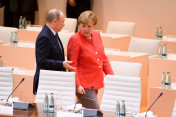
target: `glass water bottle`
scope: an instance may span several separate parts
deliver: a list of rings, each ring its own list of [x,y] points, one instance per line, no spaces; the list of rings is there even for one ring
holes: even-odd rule
[[[22,29],[22,16],[20,16],[19,23],[19,29]]]
[[[11,32],[10,43],[10,45],[13,45],[13,40],[14,36],[13,38],[13,32]]]
[[[115,117],[120,117],[120,105],[119,101],[117,101],[115,113]]]
[[[22,29],[26,29],[26,18],[25,16],[22,20]]]
[[[159,53],[158,51],[159,57],[160,58],[162,58],[162,50],[163,52],[162,44],[160,44],[159,49]]]
[[[126,116],[126,112],[125,101],[123,99],[122,102],[120,110],[120,117],[125,117]]]
[[[159,40],[162,40],[163,36],[163,34],[162,27],[160,27],[158,35]]]
[[[45,95],[43,107],[43,112],[48,112],[48,93],[45,93]]]
[[[167,73],[163,72],[161,80],[161,88],[164,89],[165,89],[165,84],[166,78],[166,74]]]
[[[162,51],[162,58],[165,59],[167,58],[167,48],[165,43]]]
[[[49,105],[49,110],[48,108],[49,113],[54,113],[54,93],[52,93],[50,94]]]
[[[158,27],[157,25],[155,32],[155,39],[158,39],[159,33]]]
[[[165,88],[167,89],[171,89],[171,81],[170,72],[167,72],[167,74],[165,82]]]
[[[14,32],[15,36],[14,34],[13,44],[16,45],[17,45],[18,41],[18,37],[17,32]]]

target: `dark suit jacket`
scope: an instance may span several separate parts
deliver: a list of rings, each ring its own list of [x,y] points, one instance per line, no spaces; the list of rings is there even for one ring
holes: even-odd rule
[[[68,0],[67,1],[67,6],[66,10],[67,14],[67,17],[72,18],[77,18],[78,20],[79,15],[83,12],[87,10],[90,10],[90,0],[75,0],[76,4],[76,5],[77,6],[73,7],[68,4]]]
[[[64,52],[63,46],[60,40],[60,43],[62,47],[62,51],[60,48],[58,41],[54,36],[54,35],[51,30],[50,30],[48,26],[45,25],[44,27],[38,36],[36,42],[36,47],[35,51],[36,59],[37,66],[36,71],[34,78],[33,89],[33,93],[36,94],[38,87],[39,79],[40,69],[48,70],[65,71],[66,71],[63,67],[63,61],[65,61]]]
[[[13,13],[14,12],[19,8],[20,8],[21,12],[25,12],[36,11],[38,10],[38,7],[37,0],[10,0],[10,9]]]
[[[10,10],[10,0],[0,0],[1,6],[0,7],[1,7],[5,6],[4,13],[4,26],[11,27],[13,27],[13,14]]]

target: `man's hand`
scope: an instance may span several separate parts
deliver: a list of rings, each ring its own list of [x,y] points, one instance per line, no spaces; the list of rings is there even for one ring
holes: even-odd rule
[[[73,62],[71,61],[64,61],[63,63],[63,67],[68,70],[70,71],[75,70],[76,70],[76,68],[69,65],[69,64]]]
[[[77,6],[76,5],[76,4],[75,0],[68,0],[69,5],[73,7]]]
[[[76,92],[79,94],[85,94],[85,91],[83,87],[81,86],[79,86],[76,88]]]

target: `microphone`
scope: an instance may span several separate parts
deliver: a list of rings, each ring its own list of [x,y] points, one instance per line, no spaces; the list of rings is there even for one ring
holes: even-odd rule
[[[83,95],[82,96],[76,103],[74,107],[75,110],[76,104],[78,104],[82,99],[82,98],[86,96],[94,87],[93,85],[87,92]]]
[[[147,113],[154,104],[163,94],[162,91],[157,98],[148,109],[146,112],[146,113],[145,117],[147,117]]]
[[[9,98],[17,88],[25,79],[26,78],[22,78],[22,80],[20,82],[12,92],[8,97],[6,102],[8,102]]]

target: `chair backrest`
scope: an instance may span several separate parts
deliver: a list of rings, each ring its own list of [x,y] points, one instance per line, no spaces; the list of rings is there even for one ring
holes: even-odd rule
[[[114,21],[109,21],[108,24],[107,29],[107,33],[122,34],[126,34],[132,36],[133,36],[135,27],[135,22],[128,22]]]
[[[13,68],[1,67],[0,68],[0,99],[7,99],[11,92],[12,92],[13,88]]]
[[[141,63],[134,63],[126,62],[114,61],[110,61],[111,66],[115,75],[122,76],[138,77],[140,76],[141,70],[141,65],[142,67]]]
[[[58,32],[60,33],[58,33],[63,45],[63,46],[67,47],[68,43],[69,40],[71,36],[75,34],[74,32],[70,33]]]
[[[160,40],[146,39],[140,38],[136,38],[132,37],[130,42],[128,51],[131,52],[138,52],[147,53],[151,56],[152,55],[157,55],[158,53],[158,49],[160,44]]]
[[[39,83],[37,94],[36,96],[35,103],[43,103],[44,101],[45,93],[52,93],[57,94],[57,92],[61,91],[63,92],[62,97],[64,99],[63,104],[66,105],[73,105],[75,101],[75,72],[68,72],[56,71],[44,70],[40,70]]]
[[[0,33],[1,37],[0,35],[0,41],[3,41],[5,43],[9,43],[10,41],[11,36],[11,32],[16,32],[19,30],[17,28],[7,27],[0,26]]]
[[[77,19],[75,18],[65,18],[65,23],[64,21],[65,26],[61,29],[64,30],[70,30],[71,32],[75,32],[77,25]]]
[[[139,113],[140,109],[141,97],[141,78],[137,77],[129,77],[123,76],[111,75],[107,75],[104,82],[105,82],[105,86],[104,93],[101,105],[101,109],[104,110],[106,110],[115,111],[116,107],[117,99],[118,101],[125,100],[125,101],[126,104],[129,103],[133,105],[134,107],[134,108],[133,112],[138,113]],[[129,108],[126,106],[126,107],[127,112]]]

